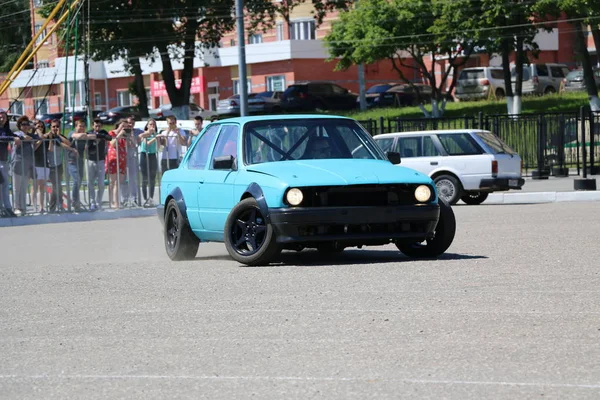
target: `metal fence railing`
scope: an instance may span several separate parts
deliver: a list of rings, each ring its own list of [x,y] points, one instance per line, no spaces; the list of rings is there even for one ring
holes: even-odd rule
[[[497,135],[517,152],[523,160],[524,175],[534,177],[580,175],[584,167],[584,155],[586,172],[596,174],[600,169],[600,113],[582,109],[577,113],[552,113],[509,115],[485,115],[481,113],[477,115],[447,118],[383,118],[358,121],[371,135],[398,132],[456,129],[480,129],[489,130]]]

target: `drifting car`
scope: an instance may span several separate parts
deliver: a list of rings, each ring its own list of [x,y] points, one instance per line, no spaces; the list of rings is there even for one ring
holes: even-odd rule
[[[185,155],[179,167],[165,172],[161,182],[160,203],[156,210],[163,226],[164,240],[167,255],[173,260],[194,259],[201,242],[222,242],[233,259],[245,265],[264,265],[275,259],[282,250],[313,248],[325,253],[341,252],[348,247],[377,246],[393,243],[405,255],[416,258],[435,258],[444,253],[452,243],[455,233],[455,218],[451,206],[438,199],[436,188],[431,178],[412,169],[394,166],[401,162],[399,153],[382,151],[363,127],[353,119],[335,116],[311,115],[279,115],[234,118],[215,122],[204,128]]]

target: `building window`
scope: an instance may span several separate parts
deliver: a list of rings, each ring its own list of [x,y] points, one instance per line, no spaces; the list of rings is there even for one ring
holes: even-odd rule
[[[117,91],[117,105],[120,106],[130,106],[132,103],[132,97],[129,91]]]
[[[94,106],[97,107],[103,106],[102,95],[100,92],[95,92],[94,95]]]
[[[282,23],[277,23],[276,26],[276,35],[277,41],[281,41],[284,40],[284,24]]]
[[[48,113],[48,104],[46,99],[35,99],[34,103],[35,107],[35,114],[38,115],[44,114]]]
[[[248,41],[249,43],[250,44],[259,44],[263,42],[262,34],[254,34],[250,36],[249,37]]]
[[[148,105],[152,105],[153,103],[153,98],[151,93],[151,89],[149,88],[147,88],[145,89],[146,93],[146,97]]]
[[[290,36],[291,40],[315,40],[316,36],[316,26],[314,20],[307,20],[303,21],[297,21],[291,22],[290,27]]]
[[[240,88],[239,79],[235,79],[234,81],[233,79],[233,94],[236,95],[240,93]],[[251,80],[247,78],[248,92],[249,93],[253,92],[252,91],[252,87]]]
[[[266,78],[267,82],[267,91],[285,91],[285,76],[283,75],[280,75],[276,76],[269,76]]]
[[[12,113],[22,115],[24,114],[24,103],[21,101],[15,101],[11,103],[9,110]]]
[[[230,42],[230,46],[232,47],[236,46],[236,44],[235,39],[231,39]]]

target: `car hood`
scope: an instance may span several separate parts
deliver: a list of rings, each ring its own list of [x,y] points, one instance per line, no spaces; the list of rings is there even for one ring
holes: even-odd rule
[[[412,183],[431,183],[431,179],[427,176],[412,169],[400,166],[396,166],[387,161],[379,160],[347,159],[328,159],[326,160],[302,160],[273,162],[251,165],[247,167],[247,171],[269,175],[285,181],[290,186],[295,186],[299,187],[310,186],[365,184]]]

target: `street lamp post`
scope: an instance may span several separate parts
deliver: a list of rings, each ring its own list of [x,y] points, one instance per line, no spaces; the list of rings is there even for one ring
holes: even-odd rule
[[[238,41],[238,48],[239,66],[238,70],[239,74],[240,108],[240,116],[247,116],[248,100],[248,91],[246,67],[245,42],[245,35],[243,15],[243,0],[235,0],[236,14],[236,21]]]

